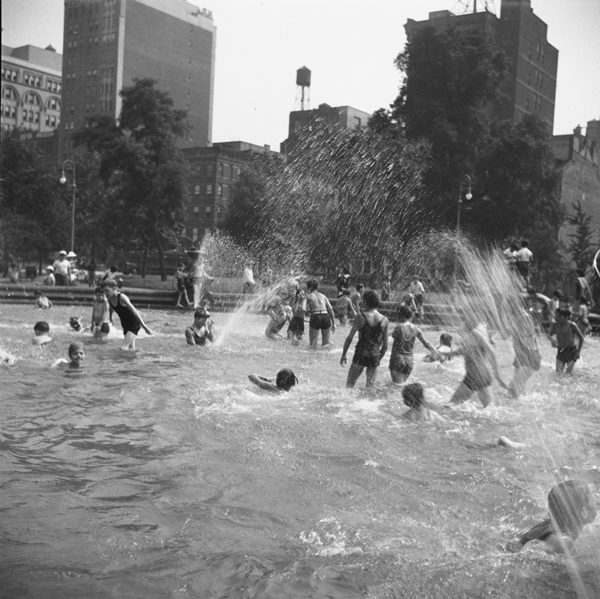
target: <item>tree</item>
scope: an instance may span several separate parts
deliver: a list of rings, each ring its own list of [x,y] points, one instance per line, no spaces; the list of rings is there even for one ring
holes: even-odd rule
[[[567,249],[576,265],[577,270],[581,270],[585,271],[589,265],[593,262],[594,255],[598,248],[598,241],[595,241],[595,235],[592,226],[592,220],[590,216],[586,214],[579,200],[571,205],[574,210],[574,214],[567,218],[568,223],[575,227],[575,231],[567,236],[571,239]]]
[[[112,207],[117,222],[124,227],[123,234],[133,241],[139,240],[143,245],[145,258],[151,245],[158,251],[162,281],[167,279],[164,256],[165,248],[173,243],[183,227],[184,210],[188,195],[186,181],[187,169],[186,162],[176,146],[176,139],[184,134],[185,111],[174,109],[172,100],[167,93],[155,89],[156,82],[151,79],[136,79],[133,86],[121,89],[122,108],[118,123],[106,117],[93,117],[87,120],[86,127],[74,135],[75,145],[85,144],[90,151],[97,152],[101,159],[100,174],[108,185],[117,191],[118,202]]]
[[[20,130],[2,131],[1,153],[2,177],[2,192],[0,200],[0,234],[2,238],[5,272],[10,254],[37,258],[40,266],[48,253],[66,245],[69,235],[70,210],[67,204],[67,198],[58,181],[59,177],[56,166],[45,162],[41,151],[35,143],[20,139]]]

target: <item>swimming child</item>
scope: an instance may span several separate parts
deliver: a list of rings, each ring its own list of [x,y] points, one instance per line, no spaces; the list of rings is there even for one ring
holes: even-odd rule
[[[287,339],[292,340],[292,344],[298,344],[301,340],[304,334],[305,327],[304,322],[305,294],[297,285],[292,307],[292,317],[287,332]]]
[[[265,336],[269,339],[282,339],[283,337],[279,333],[286,323],[291,321],[291,317],[289,313],[285,308],[281,300],[277,300],[268,313],[270,320],[265,331]]]
[[[500,377],[497,360],[494,351],[486,337],[483,326],[478,324],[474,318],[466,315],[461,328],[462,343],[460,347],[445,355],[449,357],[464,355],[466,375],[451,398],[450,403],[455,404],[463,403],[469,399],[476,393],[485,408],[493,401],[490,389],[492,382],[492,376],[489,366],[490,364],[497,380],[503,388],[508,388]]]
[[[583,336],[588,335],[592,329],[588,317],[588,300],[583,296],[582,296],[575,300],[573,315],[573,320],[578,327]]]
[[[188,345],[196,346],[200,345],[201,346],[206,345],[207,340],[213,342],[214,338],[212,327],[212,323],[209,312],[204,307],[200,307],[195,311],[193,324],[185,330],[185,336]]]
[[[263,377],[258,375],[252,374],[248,376],[249,380],[266,391],[276,392],[288,391],[299,382],[294,373],[289,369],[282,369],[277,373],[275,382],[271,379]]]
[[[580,480],[568,480],[553,487],[549,493],[548,500],[549,518],[537,524],[516,541],[510,543],[505,547],[512,552],[518,552],[529,542],[534,540],[543,541],[552,551],[564,553],[571,550],[572,546],[585,526],[594,521],[597,511],[589,486]]]
[[[34,326],[34,336],[32,339],[32,345],[38,346],[42,347],[52,342],[52,338],[49,336],[50,328],[47,322],[43,321],[38,321]]]
[[[85,359],[85,352],[83,348],[80,344],[76,343],[71,343],[68,348],[68,354],[69,360],[62,358],[53,363],[51,367],[58,367],[64,365],[69,368],[81,368]]]
[[[403,401],[410,409],[401,416],[405,419],[413,422],[434,421],[445,421],[446,419],[436,412],[425,407],[424,404],[424,390],[422,385],[418,383],[412,383],[403,387],[402,392]]]
[[[98,339],[105,337],[110,332],[109,317],[109,303],[101,288],[97,287],[94,292],[94,297],[92,305],[91,327],[91,331],[95,338]]]
[[[35,305],[36,308],[44,309],[48,309],[52,308],[52,302],[45,296],[41,290],[35,290],[34,294],[36,298]]]
[[[82,328],[81,322],[81,318],[79,317],[71,317],[69,320],[69,324],[72,329],[77,332],[80,332]]]
[[[394,383],[400,384],[405,382],[411,374],[414,364],[414,343],[417,338],[430,353],[431,359],[443,360],[442,354],[435,349],[424,337],[420,329],[410,321],[414,312],[407,306],[403,304],[398,310],[398,316],[399,322],[392,334],[393,342],[389,365],[391,377]]]
[[[351,320],[355,318],[357,313],[351,300],[350,299],[350,289],[342,289],[336,305],[336,309],[339,321],[341,326],[345,326],[350,318]]]
[[[377,310],[380,303],[378,295],[374,290],[367,290],[363,297],[364,311],[357,315],[349,334],[345,341],[339,365],[343,366],[347,363],[346,355],[355,333],[359,332],[359,339],[356,345],[352,362],[348,374],[346,388],[352,388],[366,366],[366,387],[370,389],[374,385],[377,369],[387,350],[388,344],[388,319]]]
[[[574,368],[575,362],[579,359],[582,346],[584,342],[584,338],[578,326],[570,320],[571,312],[568,308],[559,308],[555,313],[555,321],[551,326],[548,333],[550,339],[553,347],[557,348],[556,363],[556,372],[561,375],[564,371],[567,374],[571,374]],[[556,333],[556,341],[552,338]]]
[[[148,335],[152,335],[152,331],[147,327],[138,311],[131,303],[127,296],[117,290],[117,285],[114,279],[106,279],[101,285],[102,291],[108,298],[109,305],[119,316],[123,330],[124,336],[124,341],[120,349],[123,350],[135,350],[135,340],[141,327]]]

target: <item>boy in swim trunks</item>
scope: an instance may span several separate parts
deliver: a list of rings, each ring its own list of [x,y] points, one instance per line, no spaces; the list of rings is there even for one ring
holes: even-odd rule
[[[91,331],[95,339],[100,339],[105,337],[110,331],[109,318],[109,306],[108,301],[101,288],[97,287],[96,289],[92,306]]]
[[[349,317],[352,321],[355,318],[357,313],[351,300],[350,299],[350,289],[342,289],[341,294],[337,301],[336,308],[341,327],[348,324]]]
[[[398,312],[399,323],[392,334],[393,343],[389,366],[391,377],[394,383],[401,384],[407,380],[413,370],[414,360],[413,352],[415,340],[418,338],[425,348],[428,349],[433,359],[443,360],[443,356],[425,339],[420,329],[410,321],[414,312],[406,305],[401,305]]]
[[[364,293],[363,300],[366,309],[358,315],[344,344],[340,365],[344,366],[347,360],[346,355],[355,333],[359,331],[359,339],[356,346],[352,363],[349,370],[346,387],[353,388],[358,378],[365,367],[367,368],[366,377],[366,388],[373,387],[378,366],[387,351],[388,341],[388,319],[375,309],[379,306],[379,297],[375,291],[369,290]]]
[[[564,553],[571,550],[572,546],[585,526],[594,521],[597,511],[589,486],[582,481],[574,480],[568,480],[553,487],[548,496],[549,518],[536,525],[514,542],[509,543],[506,547],[510,552],[518,552],[530,541],[537,540],[546,543],[553,551]]]
[[[477,325],[475,319],[467,315],[462,326],[461,335],[463,340],[461,346],[445,356],[450,357],[464,355],[466,375],[454,393],[450,401],[451,404],[459,404],[468,400],[476,393],[485,408],[493,401],[490,388],[493,381],[489,366],[491,365],[496,378],[503,388],[507,387],[500,377],[497,360],[493,350],[482,327]]]
[[[567,374],[571,374],[574,368],[575,362],[580,358],[580,352],[584,342],[584,338],[577,325],[570,320],[571,314],[570,309],[564,308],[559,308],[555,313],[555,321],[551,326],[548,333],[553,347],[557,348],[556,363],[556,372],[561,375],[564,371]],[[556,341],[552,338],[556,333]]]
[[[318,281],[315,279],[311,279],[306,282],[308,292],[305,297],[305,305],[304,310],[310,312],[309,336],[311,349],[316,349],[318,340],[319,332],[321,332],[322,340],[322,347],[328,346],[330,341],[330,333],[335,332],[335,316],[331,304],[326,296],[318,291]]]

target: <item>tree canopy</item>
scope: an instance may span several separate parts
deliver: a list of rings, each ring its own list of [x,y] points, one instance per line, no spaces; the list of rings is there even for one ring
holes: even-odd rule
[[[186,180],[187,170],[186,163],[176,145],[176,139],[184,134],[185,111],[174,109],[172,100],[167,93],[156,89],[156,82],[151,79],[135,80],[134,85],[121,89],[122,109],[117,123],[106,117],[98,116],[88,119],[85,127],[74,135],[75,145],[85,144],[90,151],[98,154],[101,162],[100,173],[106,184],[116,191],[112,207],[114,222],[132,242],[139,241],[147,251],[150,245],[158,250],[162,279],[166,280],[164,257],[165,247],[174,242],[183,227],[184,211],[188,195]]]

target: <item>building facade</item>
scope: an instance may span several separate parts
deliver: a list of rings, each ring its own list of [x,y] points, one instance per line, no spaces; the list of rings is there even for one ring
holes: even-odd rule
[[[289,121],[288,138],[282,142],[280,147],[281,153],[288,155],[293,154],[303,134],[314,128],[326,127],[334,131],[339,131],[349,129],[358,129],[367,126],[370,114],[348,106],[332,107],[324,103],[317,108],[309,110],[302,110],[290,112]]]
[[[588,121],[585,135],[579,126],[574,129],[572,134],[554,136],[551,142],[560,176],[560,193],[561,201],[569,217],[574,213],[573,204],[579,202],[584,212],[591,217],[597,236],[600,236],[600,120]],[[567,244],[574,228],[566,222],[561,229],[559,239]]]
[[[45,49],[29,45],[15,48],[2,45],[1,83],[1,122],[3,130],[10,130],[18,127],[34,136],[44,138],[53,136],[53,131],[60,127],[61,115],[62,58],[50,45]]]
[[[553,129],[555,105],[558,58],[558,50],[549,43],[547,37],[547,25],[536,15],[531,7],[531,0],[501,0],[500,18],[486,10],[479,12],[456,15],[448,11],[440,11],[429,13],[429,20],[421,21],[408,20],[404,28],[409,42],[417,31],[426,27],[433,27],[438,29],[454,27],[458,29],[475,28],[483,31],[490,36],[505,53],[509,62],[509,74],[504,90],[508,99],[494,109],[496,117],[518,123],[525,114],[534,114],[547,124],[551,133]]]
[[[211,147],[184,148],[183,152],[190,166],[191,175],[188,179],[191,199],[187,209],[185,224],[185,235],[193,241],[201,240],[206,234],[217,230],[231,204],[233,196],[233,188],[243,169],[259,156],[264,156],[276,159],[280,158],[279,154],[270,150],[269,146],[260,146],[241,141],[216,143]]]
[[[60,132],[61,155],[66,158],[73,150],[71,138],[73,132],[84,125],[86,117],[102,114],[117,119],[121,109],[120,89],[133,85],[135,78],[151,78],[157,81],[159,90],[168,92],[173,100],[175,108],[187,110],[187,136],[180,141],[180,147],[205,147],[211,144],[216,31],[210,11],[196,7],[183,0],[65,0],[64,41],[63,115]]]

